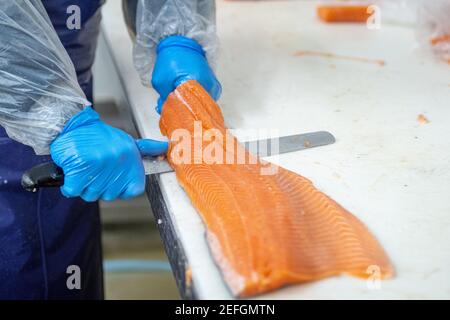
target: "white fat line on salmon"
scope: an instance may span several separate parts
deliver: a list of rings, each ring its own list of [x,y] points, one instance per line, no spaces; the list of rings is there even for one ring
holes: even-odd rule
[[[197,118],[197,117],[191,107],[185,100],[181,94],[180,94],[178,90],[175,90],[175,94],[176,96],[182,103],[190,112],[194,117],[196,120]]]

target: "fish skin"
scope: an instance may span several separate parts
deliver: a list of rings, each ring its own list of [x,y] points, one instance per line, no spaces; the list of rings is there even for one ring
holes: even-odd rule
[[[235,141],[236,147],[231,153],[240,148],[250,158],[256,160],[256,164],[185,164],[175,163],[172,153],[177,143],[171,141],[169,145],[168,160],[175,171],[178,181],[190,198],[206,226],[208,245],[229,289],[236,297],[247,297],[267,292],[287,285],[312,281],[342,274],[347,274],[362,278],[369,278],[367,271],[370,266],[378,266],[380,279],[394,276],[394,269],[387,255],[376,239],[360,221],[336,202],[314,187],[311,181],[295,173],[274,165],[278,172],[273,175],[261,175],[261,168],[268,164],[248,153],[226,129],[220,108],[201,86],[196,81],[187,81],[178,87],[168,98],[164,105],[160,121],[161,132],[169,138],[174,131],[181,128],[193,133],[194,121],[202,121],[203,130],[215,128]]]

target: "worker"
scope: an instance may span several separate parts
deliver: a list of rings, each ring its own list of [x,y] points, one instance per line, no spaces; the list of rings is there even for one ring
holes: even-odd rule
[[[102,256],[98,200],[128,199],[143,193],[145,178],[141,155],[160,155],[167,150],[167,143],[144,139],[136,141],[126,133],[103,122],[95,110],[93,102],[92,69],[100,25],[102,0],[18,0],[1,2],[0,7],[0,299],[103,299]],[[209,63],[216,48],[214,0],[138,0],[136,15],[136,35],[134,57],[137,70],[146,85],[151,83],[160,96],[157,108],[160,112],[164,101],[177,85],[189,79],[197,80],[217,100],[222,90]],[[51,160],[62,168],[65,175],[64,186],[59,189],[46,189],[33,193],[25,192],[20,185],[23,172],[36,165]],[[80,19],[77,28],[76,13]],[[153,102],[148,100],[149,109]]]

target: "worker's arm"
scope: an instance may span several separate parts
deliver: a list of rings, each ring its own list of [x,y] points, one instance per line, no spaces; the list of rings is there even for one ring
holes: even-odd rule
[[[32,147],[37,154],[48,154],[50,144],[56,137],[69,119],[89,105],[78,83],[73,65],[66,51],[62,45],[40,0],[1,1],[0,9],[0,124],[11,138]]]
[[[63,194],[69,197],[79,196],[88,201],[101,199],[110,200],[135,196],[143,192],[145,177],[140,153],[154,155],[164,152],[167,147],[167,143],[148,140],[141,140],[137,142],[127,134],[102,122],[97,114],[91,107],[78,83],[74,67],[59,39],[40,0],[3,1],[0,7],[0,125],[5,128],[9,137],[32,147],[37,154],[50,154],[55,162],[63,169],[65,176],[65,183],[62,189]]]
[[[221,92],[221,87],[209,63],[215,58],[218,45],[215,22],[215,1],[211,0],[139,0],[137,8],[136,21],[136,41],[134,53],[135,65],[145,86],[151,83],[160,96],[158,103],[158,111],[170,92],[174,90],[176,86],[187,80],[197,80],[217,101]]]

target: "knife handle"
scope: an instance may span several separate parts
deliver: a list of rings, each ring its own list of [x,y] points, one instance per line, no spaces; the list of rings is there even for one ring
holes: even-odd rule
[[[30,169],[23,174],[21,183],[23,188],[28,191],[32,192],[36,192],[39,188],[50,187],[60,187],[64,185],[64,174],[62,169],[52,162],[48,162],[36,166]]]

